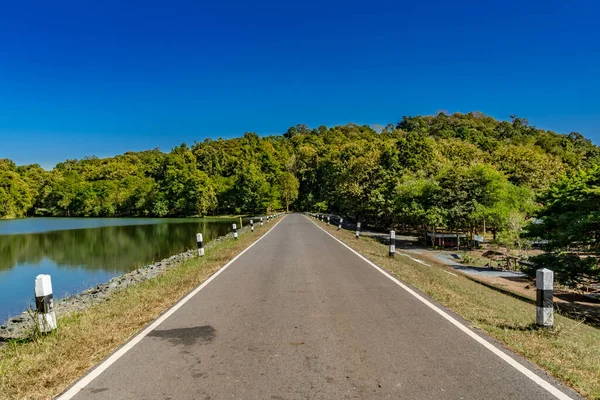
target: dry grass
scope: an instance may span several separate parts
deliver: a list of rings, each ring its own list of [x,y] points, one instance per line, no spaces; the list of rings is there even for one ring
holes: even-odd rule
[[[237,241],[230,239],[208,249],[205,257],[190,259],[171,269],[155,279],[133,286],[121,292],[116,293],[107,301],[80,312],[58,319],[59,329],[50,335],[27,342],[13,342],[0,351],[0,399],[44,399],[51,398],[61,392],[88,370],[106,358],[109,354],[205,280],[233,257],[265,233],[274,224],[267,224],[263,227],[255,226],[255,234],[243,233]]]
[[[571,319],[555,314],[555,327],[553,331],[539,330],[535,328],[535,306],[483,286],[462,276],[453,276],[445,272],[451,270],[440,266],[428,267],[398,255],[393,259],[388,256],[388,246],[369,238],[355,239],[354,233],[346,230],[338,231],[332,226],[327,227],[325,223],[316,222],[331,233],[375,263],[391,272],[403,281],[419,289],[462,317],[471,322],[472,326],[483,330],[517,353],[546,370],[558,379],[569,385],[585,397],[591,399],[600,399],[600,330]]]

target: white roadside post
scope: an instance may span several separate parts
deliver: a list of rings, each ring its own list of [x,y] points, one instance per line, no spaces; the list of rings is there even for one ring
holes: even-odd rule
[[[263,219],[264,218],[260,217],[260,226],[263,226]]]
[[[340,218],[338,226],[338,230],[337,228],[338,231],[342,229],[343,218]]]
[[[197,233],[196,237],[197,241],[197,244],[198,254],[200,257],[204,256],[204,252],[203,235],[202,233]]]
[[[357,222],[356,231],[356,239],[358,239],[360,235],[361,222]]]
[[[327,224],[329,227],[330,223],[330,218],[328,215],[327,220]]]
[[[40,332],[45,333],[51,332],[57,328],[57,325],[55,313],[53,309],[53,294],[51,280],[51,276],[49,275],[41,274],[36,277],[35,284],[35,298],[38,317],[37,323]]]
[[[253,220],[250,220],[251,232],[254,232],[254,224]]]
[[[238,239],[237,227],[235,223],[233,223],[233,228],[234,238],[237,239]]]
[[[553,327],[553,271],[545,268],[536,270],[536,287],[537,291],[536,295],[536,325],[542,327]]]
[[[389,255],[390,257],[394,257],[395,253],[395,232],[396,231],[392,230],[390,232],[390,236]]]

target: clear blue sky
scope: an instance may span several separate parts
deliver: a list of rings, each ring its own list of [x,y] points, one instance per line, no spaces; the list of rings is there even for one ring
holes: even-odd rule
[[[312,126],[347,123],[370,124],[396,123],[404,115],[431,114],[441,110],[466,112],[478,110],[504,120],[512,113],[529,119],[534,125],[564,133],[577,130],[600,144],[600,2],[591,0],[463,1],[288,1],[257,2],[217,1],[46,1],[4,1],[0,13],[0,158],[9,157],[19,164],[38,163],[47,168],[67,158],[81,158],[87,155],[108,156],[128,151],[159,147],[166,151],[183,142],[241,135],[247,130],[263,134],[283,133],[289,126],[303,123]]]

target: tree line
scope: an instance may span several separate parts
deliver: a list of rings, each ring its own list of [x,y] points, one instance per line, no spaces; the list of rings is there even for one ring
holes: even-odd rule
[[[580,196],[589,200],[583,212],[590,221],[584,226],[573,227],[575,231],[596,228],[593,222],[595,178],[599,173],[595,166],[600,163],[600,149],[579,133],[560,134],[534,127],[525,119],[514,116],[504,122],[477,112],[464,114],[404,117],[399,123],[377,128],[353,124],[312,128],[301,124],[290,128],[282,135],[263,137],[251,132],[234,139],[207,139],[190,146],[183,144],[166,153],[156,150],[128,153],[109,158],[89,157],[61,162],[49,172],[36,165],[18,166],[6,159],[0,161],[0,217],[47,215],[56,216],[179,216],[256,213],[290,207],[295,210],[336,213],[379,227],[400,226],[421,231],[440,229],[473,233],[492,232],[497,241],[512,245],[520,243],[526,221],[536,215],[548,222],[531,231],[530,236],[540,235],[552,242],[552,254],[565,254],[567,247],[595,251],[595,237],[574,246],[572,237],[555,241],[552,236],[560,231],[551,216],[563,212],[564,193],[573,190],[574,180],[581,186],[590,185],[591,189],[581,189]]]

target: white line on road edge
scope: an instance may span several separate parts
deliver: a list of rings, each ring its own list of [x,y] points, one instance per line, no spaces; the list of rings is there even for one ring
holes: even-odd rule
[[[56,400],[70,400],[109,367],[137,344],[152,331],[173,314],[225,270],[247,251],[270,233],[285,218],[282,218],[268,231],[227,263],[200,285],[166,312],[140,333],[116,351],[112,355],[90,372],[74,384],[70,389],[59,396]]]
[[[500,350],[471,330],[447,313],[423,297],[378,266],[369,260],[346,244],[309,219],[309,221],[316,225],[320,229],[345,247],[359,257],[368,264],[376,269],[384,275],[441,316],[479,343],[517,370],[554,396],[559,399],[564,400],[572,400],[571,398],[548,382],[537,375],[511,357]]]

